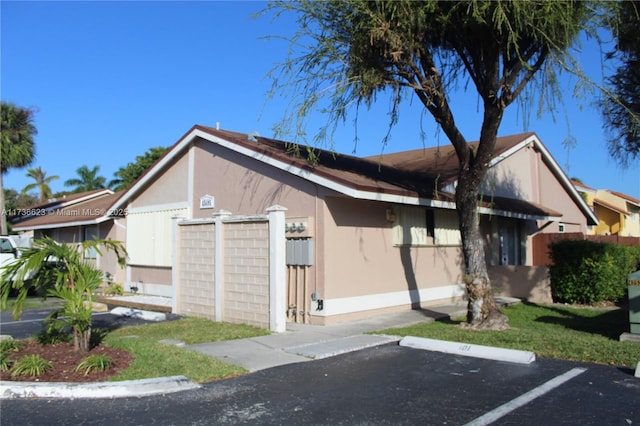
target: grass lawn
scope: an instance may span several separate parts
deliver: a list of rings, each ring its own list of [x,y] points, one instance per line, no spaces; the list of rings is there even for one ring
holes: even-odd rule
[[[92,331],[95,336],[101,336],[101,343],[113,347],[125,349],[134,356],[135,360],[130,367],[109,380],[115,381],[132,380],[179,375],[183,375],[196,382],[205,382],[240,375],[248,372],[243,368],[225,363],[200,353],[170,344],[158,343],[162,340],[179,340],[188,345],[193,344],[246,338],[270,334],[267,330],[241,324],[218,323],[205,319],[193,317],[186,317],[177,320],[136,326],[128,326],[109,331],[94,328]],[[50,298],[45,301],[39,298],[32,297],[25,300],[25,308],[38,308],[60,304],[59,300]],[[9,299],[6,310],[12,310],[14,305],[13,300]]]
[[[187,317],[178,320],[146,325],[125,327],[109,332],[104,338],[103,343],[109,346],[126,349],[137,358],[130,367],[111,380],[117,381],[181,375],[197,382],[205,382],[247,373],[243,368],[231,365],[200,353],[168,344],[159,343],[160,340],[170,339],[183,341],[187,344],[193,344],[245,338],[269,334],[266,330],[240,324],[218,323],[201,318]]]
[[[619,342],[619,335],[629,331],[629,318],[627,309],[604,309],[578,308],[559,305],[538,305],[527,303],[521,303],[500,309],[509,317],[511,331],[478,331],[466,330],[459,326],[463,319],[451,321],[441,321],[409,327],[383,330],[382,333],[404,336],[413,336],[491,346],[532,351],[536,356],[598,363],[635,368],[640,359],[640,344],[632,342]]]

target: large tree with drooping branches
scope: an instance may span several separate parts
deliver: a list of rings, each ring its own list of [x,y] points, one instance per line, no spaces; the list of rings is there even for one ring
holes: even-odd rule
[[[392,1],[287,1],[272,1],[263,13],[278,16],[291,11],[298,23],[298,30],[289,40],[291,46],[287,58],[270,73],[273,83],[273,96],[285,95],[291,102],[281,126],[275,129],[283,136],[296,137],[307,134],[306,119],[320,110],[327,113],[327,122],[317,133],[315,142],[330,138],[334,129],[361,106],[370,107],[379,97],[390,96],[390,129],[396,124],[403,101],[409,95],[417,98],[423,111],[431,115],[455,149],[459,165],[455,198],[462,241],[468,304],[468,324],[475,328],[508,329],[507,319],[498,309],[492,295],[478,219],[478,196],[494,151],[498,131],[506,109],[517,101],[528,102],[535,98],[541,105],[558,98],[558,72],[565,70],[581,75],[569,51],[583,31],[593,24],[598,13],[598,3],[581,1]],[[480,100],[482,123],[477,134],[464,135],[457,124],[449,100],[458,87],[474,87]],[[469,140],[478,140],[477,149],[468,144]]]

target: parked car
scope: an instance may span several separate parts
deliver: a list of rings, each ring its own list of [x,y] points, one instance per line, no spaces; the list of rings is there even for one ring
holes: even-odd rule
[[[17,235],[11,235],[7,236],[0,236],[0,273],[2,273],[4,267],[20,257],[23,249],[27,248],[31,248],[31,238],[29,237]]]

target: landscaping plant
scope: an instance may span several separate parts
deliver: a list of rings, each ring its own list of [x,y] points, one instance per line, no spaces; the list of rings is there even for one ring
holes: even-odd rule
[[[75,371],[84,371],[85,376],[94,371],[104,371],[109,369],[112,365],[112,361],[110,357],[106,355],[91,355],[85,358],[76,366]]]
[[[13,366],[11,370],[11,376],[31,376],[33,377],[41,375],[52,368],[52,363],[44,359],[38,355],[26,355],[18,360]]]
[[[1,304],[4,309],[11,290],[17,291],[13,312],[14,318],[18,318],[22,313],[24,302],[29,290],[33,288],[45,297],[49,296],[61,298],[63,306],[51,314],[50,319],[60,321],[71,329],[75,350],[89,351],[91,332],[92,295],[102,282],[102,272],[84,259],[84,253],[88,250],[94,250],[101,255],[100,248],[113,251],[116,255],[119,264],[123,266],[126,260],[126,251],[122,243],[117,241],[96,239],[74,244],[59,243],[48,237],[33,242],[33,248],[24,250],[22,255],[5,268],[0,278]]]

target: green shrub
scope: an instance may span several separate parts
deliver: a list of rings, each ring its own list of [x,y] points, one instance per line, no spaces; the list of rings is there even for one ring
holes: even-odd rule
[[[8,352],[3,351],[1,352],[0,353],[0,371],[4,372],[9,370],[15,361],[10,357]]]
[[[54,318],[47,317],[43,322],[42,328],[35,338],[37,342],[43,345],[48,345],[60,343],[71,343],[72,337],[69,331],[64,324],[58,321]]]
[[[116,295],[120,296],[124,294],[124,289],[122,285],[117,283],[113,282],[110,281],[107,286],[106,291],[107,294]]]
[[[627,287],[626,279],[629,274],[637,269],[640,258],[640,250],[635,247],[629,247],[606,243],[602,243],[585,240],[567,240],[554,243],[550,245],[552,264],[549,269],[552,297],[555,302],[566,303],[588,304],[592,305],[606,301],[615,302],[622,300],[626,297]]]
[[[52,363],[44,359],[38,355],[26,355],[18,360],[13,366],[11,370],[11,376],[30,376],[35,377],[44,374],[48,370],[52,368]]]
[[[13,339],[4,339],[0,341],[0,352],[3,353],[14,352],[19,350],[23,348],[25,344],[21,341]]]
[[[84,376],[88,375],[91,371],[103,371],[108,370],[111,366],[112,362],[109,356],[102,354],[98,355],[91,355],[86,357],[76,366],[75,371],[80,371],[84,370]]]

